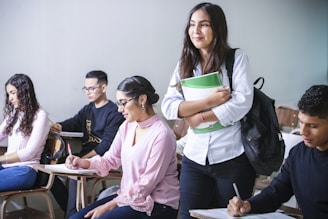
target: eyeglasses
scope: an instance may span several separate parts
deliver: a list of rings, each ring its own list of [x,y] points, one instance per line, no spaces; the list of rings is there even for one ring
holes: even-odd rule
[[[132,98],[129,99],[123,102],[116,102],[116,104],[118,107],[119,108],[125,108],[126,104],[134,99]],[[122,101],[124,100],[119,100]]]
[[[90,87],[84,87],[81,89],[85,92],[93,92],[98,88],[101,86],[92,86]]]

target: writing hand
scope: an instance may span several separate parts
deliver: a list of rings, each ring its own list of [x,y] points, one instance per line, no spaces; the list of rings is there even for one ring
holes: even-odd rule
[[[66,159],[65,164],[66,167],[70,169],[76,169],[80,168],[79,166],[79,162],[78,159],[81,159],[77,156],[73,155],[69,155]]]
[[[51,125],[50,130],[50,131],[57,132],[61,132],[62,130],[62,126],[59,124],[58,123]]]
[[[77,156],[74,155],[66,157],[65,166],[70,169],[81,169],[79,168],[88,169],[90,167],[90,163],[87,159],[83,159]]]
[[[249,202],[248,201],[244,201],[235,196],[233,198],[229,200],[229,203],[227,207],[227,211],[230,216],[237,217],[244,216],[242,215],[249,213],[251,209],[251,206]]]

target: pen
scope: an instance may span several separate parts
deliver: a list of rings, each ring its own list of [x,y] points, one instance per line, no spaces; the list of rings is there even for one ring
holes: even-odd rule
[[[72,163],[72,153],[71,148],[69,142],[68,144],[68,148],[69,156]]]
[[[238,189],[236,183],[233,183],[233,187],[238,198],[241,199]]]
[[[55,124],[48,116],[48,119],[52,125],[56,125]]]

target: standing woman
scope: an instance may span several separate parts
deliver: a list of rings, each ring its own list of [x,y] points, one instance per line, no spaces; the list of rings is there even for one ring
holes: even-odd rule
[[[225,65],[225,59],[230,48],[227,42],[227,27],[226,20],[223,10],[217,5],[209,3],[202,3],[197,5],[191,10],[188,23],[185,30],[184,43],[181,57],[172,76],[167,92],[162,102],[162,111],[165,117],[170,120],[184,118],[189,127],[187,141],[184,151],[180,180],[180,219],[192,218],[188,215],[190,209],[221,207],[226,207],[230,198],[235,195],[232,183],[237,183],[241,197],[251,197],[255,178],[255,173],[245,154],[241,139],[241,133],[239,120],[248,112],[251,107],[253,98],[253,87],[249,69],[248,58],[242,50],[238,49],[235,54],[234,71],[232,81],[233,91],[229,86],[229,81]],[[203,99],[191,101],[185,100],[179,80],[211,73],[218,71],[224,88],[218,88]],[[221,124],[207,132],[203,133],[195,133],[194,128],[203,122],[217,121]]]
[[[90,205],[73,215],[70,219],[94,218],[105,219],[143,219],[147,218],[158,219],[176,219],[178,211],[179,197],[179,185],[177,168],[175,135],[171,129],[161,117],[154,112],[153,106],[160,98],[149,81],[141,76],[134,76],[125,79],[119,84],[116,94],[118,109],[122,114],[126,120],[120,127],[109,150],[102,157],[97,155],[89,159],[84,159],[74,156],[73,159],[66,158],[66,166],[69,168],[88,168],[97,169],[99,175],[104,176],[112,169],[118,169],[121,165],[123,174],[121,181],[120,189],[117,194],[100,200]]]
[[[41,109],[36,97],[33,84],[31,80],[27,75],[21,74],[15,74],[5,83],[6,99],[4,109],[4,120],[0,126],[0,141],[8,137],[8,147],[6,153],[0,156],[0,192],[5,191],[23,189],[29,189],[35,184],[37,173],[31,166],[33,164],[38,164],[49,132],[50,127],[47,114],[43,109]]]

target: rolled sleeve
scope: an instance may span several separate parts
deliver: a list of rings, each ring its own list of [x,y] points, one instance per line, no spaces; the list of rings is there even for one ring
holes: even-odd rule
[[[173,120],[178,118],[178,112],[180,103],[184,101],[184,97],[183,97],[182,93],[179,92],[176,87],[177,84],[180,83],[179,70],[179,65],[178,63],[171,78],[170,83],[170,84],[164,97],[161,104],[161,109],[164,116],[169,120]]]
[[[223,104],[213,108],[212,109],[222,125],[226,126],[231,125],[236,122],[243,118],[248,112],[252,106],[253,98],[253,80],[250,73],[250,68],[248,58],[246,54],[241,50],[236,50],[235,60],[233,68],[232,84],[231,93],[232,98],[230,100]],[[223,76],[223,82],[225,86],[230,86],[226,68],[222,68]]]

